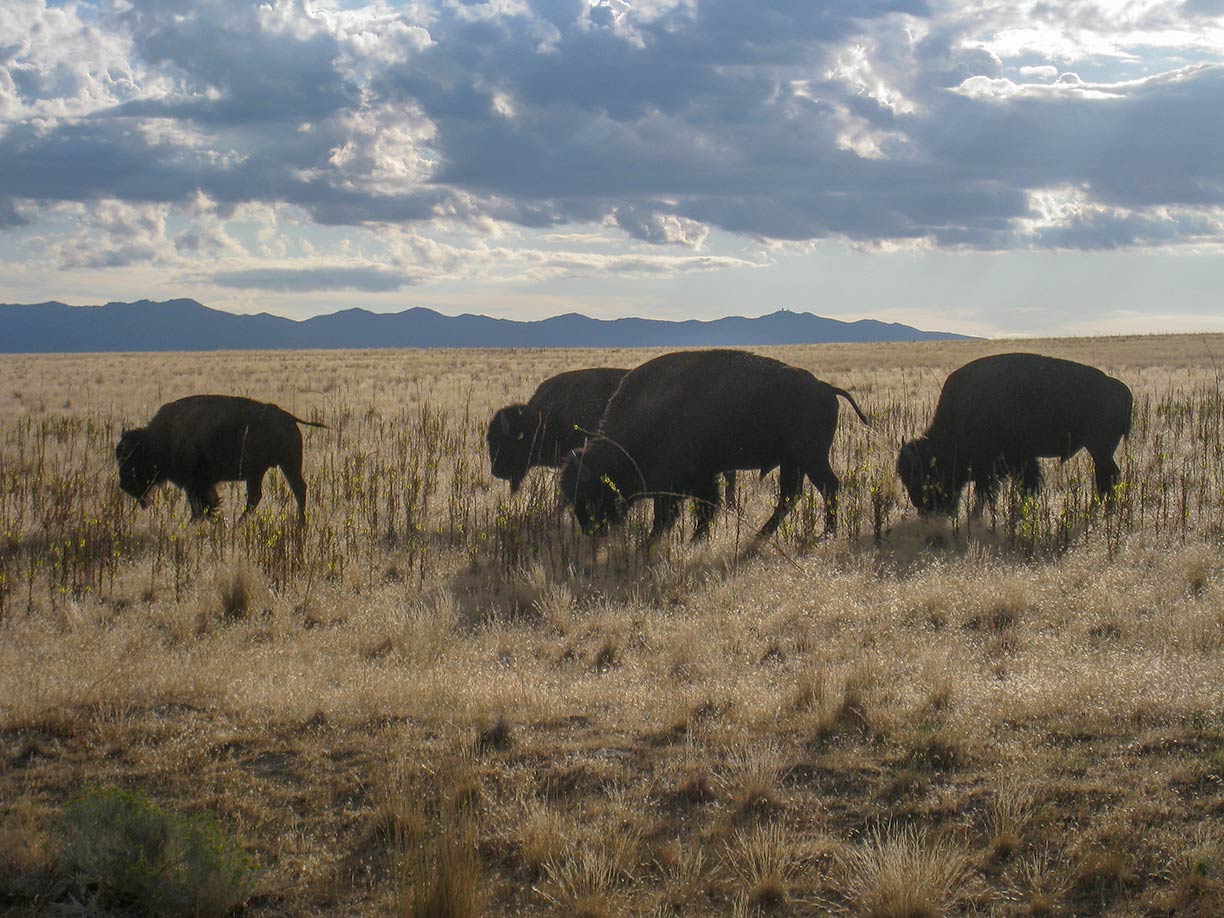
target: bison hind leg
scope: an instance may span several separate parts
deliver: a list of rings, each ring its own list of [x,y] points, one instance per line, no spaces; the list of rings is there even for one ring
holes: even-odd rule
[[[840,488],[840,482],[829,463],[827,453],[821,461],[806,471],[807,475],[824,499],[826,519],[823,535],[832,535],[837,529],[837,519],[838,495]]]
[[[654,512],[652,528],[647,541],[647,545],[652,545],[672,528],[679,514],[681,499],[680,495],[670,494],[665,494],[654,497]]]
[[[1097,492],[1100,499],[1105,500],[1111,497],[1120,478],[1120,470],[1111,455],[1093,456]]]
[[[970,515],[975,518],[980,518],[987,507],[994,513],[996,506],[999,485],[1000,473],[999,467],[995,467],[984,473],[974,473],[971,477],[974,490],[974,500]]]
[[[789,465],[784,465],[780,467],[779,482],[780,491],[778,504],[774,512],[756,536],[756,542],[762,542],[771,537],[778,528],[782,520],[791,510],[797,501],[802,489],[803,473],[797,466]]]
[[[1043,481],[1043,475],[1039,461],[1036,457],[1029,457],[1017,472],[1017,479],[1022,491],[1026,495],[1036,494],[1041,488]]]
[[[281,470],[296,500],[298,507],[298,516],[299,522],[305,522],[306,484],[299,468],[281,466]]]
[[[255,510],[261,500],[262,494],[262,482],[266,470],[254,473],[246,479],[247,503],[241,518],[244,519]]]

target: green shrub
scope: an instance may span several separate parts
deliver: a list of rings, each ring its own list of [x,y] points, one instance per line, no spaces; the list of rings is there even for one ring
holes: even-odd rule
[[[255,872],[253,861],[209,814],[186,816],[163,811],[138,791],[89,789],[66,808],[64,815],[65,838],[62,865],[76,885],[95,891],[101,901],[144,914],[224,915],[240,904],[250,894]]]

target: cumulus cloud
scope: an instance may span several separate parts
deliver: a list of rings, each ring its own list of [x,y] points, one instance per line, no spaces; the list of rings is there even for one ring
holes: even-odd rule
[[[34,255],[65,269],[81,268],[98,269],[126,267],[134,264],[163,263],[173,258],[174,248],[166,233],[167,207],[162,205],[134,204],[111,198],[84,205],[69,204],[59,208],[60,213],[71,218],[75,227],[73,231],[46,237],[36,237],[29,245]]]
[[[613,214],[614,223],[635,239],[658,243],[680,245],[696,249],[701,247],[709,232],[708,227],[697,221],[672,214],[646,210],[633,205],[627,205],[616,208]]]

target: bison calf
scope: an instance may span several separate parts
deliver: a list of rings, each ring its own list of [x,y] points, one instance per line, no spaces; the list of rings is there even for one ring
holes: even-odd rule
[[[1066,360],[1032,354],[1016,353],[979,358],[954,371],[945,381],[932,421],[924,436],[901,445],[896,471],[920,514],[955,514],[963,486],[973,480],[978,508],[994,499],[1000,476],[1015,476],[1026,493],[1037,492],[1041,483],[1040,457],[1054,457],[1064,461],[1085,448],[1093,458],[1097,492],[1103,499],[1111,494],[1120,472],[1112,457],[1119,441],[1131,431],[1132,394],[1125,384],[1092,367]]]
[[[197,394],[162,405],[146,427],[124,432],[115,450],[121,487],[144,507],[148,506],[150,490],[166,480],[184,489],[194,519],[215,513],[221,503],[215,487],[218,482],[245,480],[247,488],[246,516],[257,506],[262,495],[262,480],[268,468],[279,466],[297,501],[300,521],[305,519],[306,486],[301,474],[302,440],[297,424],[326,428],[324,424],[302,420],[274,405],[242,397]]]
[[[767,472],[780,466],[781,492],[777,507],[758,535],[759,540],[772,534],[799,497],[805,474],[826,498],[827,531],[834,529],[839,482],[828,461],[837,422],[839,395],[847,399],[865,423],[866,418],[848,393],[821,381],[808,371],[744,351],[710,350],[668,354],[649,361],[627,374],[609,403],[597,436],[569,456],[562,469],[561,489],[586,533],[623,519],[631,502],[648,497],[654,499],[653,541],[673,525],[684,496],[699,500],[695,540],[705,537],[718,504],[718,474],[739,469]]]
[[[509,481],[512,493],[517,492],[530,468],[538,466],[559,467],[570,451],[583,445],[588,433],[595,430],[612,395],[628,371],[620,368],[592,368],[564,372],[543,381],[526,404],[511,404],[497,411],[489,424],[487,434],[488,452],[494,477]]]

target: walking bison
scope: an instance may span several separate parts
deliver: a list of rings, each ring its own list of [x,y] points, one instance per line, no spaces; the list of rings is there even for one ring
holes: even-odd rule
[[[734,350],[676,352],[650,360],[627,374],[609,403],[596,437],[567,457],[561,473],[561,490],[584,532],[589,534],[623,519],[630,504],[645,497],[655,501],[651,542],[673,526],[684,497],[697,498],[697,525],[692,538],[705,538],[718,505],[718,474],[738,470],[781,470],[780,495],[776,510],[758,533],[758,541],[772,534],[799,497],[805,474],[822,493],[826,504],[826,532],[835,528],[838,481],[828,461],[838,417],[837,395],[846,398],[866,424],[866,418],[849,393],[825,383],[806,371],[769,358]]]
[[[168,481],[184,490],[194,519],[215,513],[221,503],[215,487],[218,482],[245,480],[248,493],[244,517],[257,506],[262,495],[262,479],[269,468],[279,466],[297,502],[299,519],[305,519],[306,486],[301,474],[302,440],[298,424],[321,428],[327,425],[298,418],[275,405],[235,396],[199,395],[186,397],[163,405],[145,428],[125,431],[115,449],[121,488],[146,508],[152,488]]]
[[[978,509],[995,498],[1000,476],[1015,476],[1025,494],[1036,492],[1041,484],[1040,457],[1051,457],[1065,461],[1084,448],[1093,458],[1097,493],[1104,499],[1111,494],[1120,471],[1112,455],[1131,427],[1132,395],[1127,385],[1095,368],[1067,360],[1026,353],[1012,353],[976,359],[950,374],[944,383],[931,425],[922,437],[902,444],[896,470],[919,514],[956,514],[962,487],[973,480]]]

